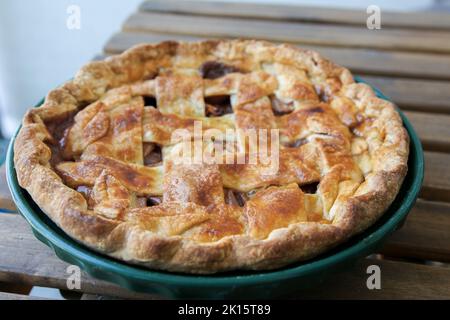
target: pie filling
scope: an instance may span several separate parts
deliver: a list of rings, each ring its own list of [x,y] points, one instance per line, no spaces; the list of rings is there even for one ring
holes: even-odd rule
[[[205,98],[205,108],[206,116],[209,117],[218,117],[226,114],[230,114],[234,112],[231,105],[230,96],[224,95],[220,95],[218,96],[213,96]]]
[[[55,167],[59,163],[65,160],[72,160],[68,156],[64,151],[65,140],[67,136],[68,132],[72,126],[74,122],[75,113],[69,113],[52,120],[46,123],[47,129],[50,133],[52,138],[47,144],[51,150],[51,155],[50,164]]]
[[[138,219],[129,213],[144,210],[138,222],[152,230],[176,234],[183,234],[199,241],[214,241],[226,236],[245,231],[255,238],[266,238],[274,229],[286,227],[293,223],[306,222],[332,223],[333,218],[326,216],[337,198],[351,195],[371,169],[367,162],[368,148],[363,142],[353,150],[354,138],[363,135],[370,123],[360,118],[354,119],[345,112],[353,106],[344,101],[342,106],[335,107],[329,103],[340,86],[339,80],[333,79],[332,84],[313,85],[304,71],[279,64],[268,66],[266,71],[244,72],[241,68],[219,61],[207,61],[197,69],[185,73],[163,72],[123,89],[114,89],[115,93],[89,105],[78,112],[47,122],[46,126],[52,138],[47,143],[52,152],[51,165],[67,185],[73,188],[86,198],[88,209],[112,219]],[[280,129],[279,169],[276,173],[265,174],[266,166],[258,164],[175,165],[172,158],[177,145],[171,144],[171,135],[177,128],[193,132],[194,121],[201,121],[204,128],[213,128],[225,133],[226,129]],[[177,222],[172,212],[180,212],[187,203],[194,205],[188,218],[181,213]],[[160,229],[167,218],[180,228]],[[215,143],[225,143],[229,138],[237,146],[241,141],[234,136]],[[351,118],[348,126],[344,125],[347,117]],[[345,165],[347,172],[339,164]]]
[[[204,63],[203,63],[200,68],[200,73],[203,79],[215,79],[220,78],[230,73],[239,73],[243,71],[240,69],[231,65],[215,61],[208,61]]]

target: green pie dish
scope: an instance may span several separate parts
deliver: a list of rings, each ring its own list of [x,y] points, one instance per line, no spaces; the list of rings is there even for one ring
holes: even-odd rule
[[[205,276],[180,274],[144,269],[109,257],[93,251],[71,239],[46,216],[34,202],[26,190],[22,189],[18,183],[13,158],[14,137],[9,146],[6,162],[8,184],[17,207],[22,216],[28,221],[36,237],[55,251],[57,256],[68,263],[78,265],[92,277],[111,282],[130,290],[159,295],[166,298],[203,298],[212,299],[235,298],[273,298],[287,295],[320,283],[336,270],[344,268],[357,260],[374,252],[390,234],[398,228],[405,219],[414,204],[420,190],[424,174],[424,156],[419,138],[407,118],[399,111],[410,137],[409,170],[397,197],[384,215],[373,225],[365,231],[333,249],[311,260],[291,265],[278,270],[263,272],[236,272]],[[379,97],[388,100],[382,93],[374,89]]]

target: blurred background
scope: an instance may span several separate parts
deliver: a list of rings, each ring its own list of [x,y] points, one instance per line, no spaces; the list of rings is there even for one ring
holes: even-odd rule
[[[57,0],[1,0],[0,5],[0,129],[4,137],[10,137],[16,129],[25,110],[37,103],[48,91],[71,77],[84,64],[102,51],[102,46],[113,33],[119,30],[121,24],[138,6],[143,0]],[[364,10],[368,5],[377,4],[382,10],[397,11],[438,10],[450,10],[450,0],[404,0],[400,1],[350,0],[342,1],[320,0],[292,0],[288,1],[264,0],[247,0],[246,2],[280,3],[352,8]],[[69,29],[66,22],[74,12],[67,10],[74,5],[80,7],[80,29]]]

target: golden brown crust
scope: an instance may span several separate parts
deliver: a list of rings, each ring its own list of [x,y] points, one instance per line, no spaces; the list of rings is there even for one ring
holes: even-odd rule
[[[318,53],[286,45],[274,45],[263,41],[234,40],[190,43],[167,42],[137,46],[120,55],[86,65],[77,74],[74,79],[49,93],[41,107],[28,111],[14,145],[14,160],[19,183],[47,215],[72,237],[94,249],[120,259],[152,268],[192,273],[209,273],[237,269],[270,269],[313,257],[364,230],[380,217],[394,199],[406,174],[409,149],[409,138],[392,103],[378,98],[369,86],[355,83],[349,71],[323,58]],[[280,173],[272,176],[261,175],[252,167],[204,165],[194,179],[195,167],[174,166],[167,162],[164,167],[144,167],[142,149],[132,147],[147,142],[169,146],[170,126],[191,129],[192,123],[185,115],[202,121],[206,126],[226,128],[237,123],[239,127],[281,128],[281,141],[287,146],[281,150]],[[67,135],[62,157],[75,156],[53,167],[51,145],[55,140],[45,124],[78,110],[74,125]],[[205,118],[204,96],[216,96],[232,93],[235,115],[225,115],[223,119]],[[178,70],[197,69],[203,62],[216,60],[233,66],[232,72],[214,79],[204,79],[205,88],[200,87],[201,77]],[[243,206],[225,204],[223,186],[244,192],[264,187]],[[268,109],[270,94],[275,94],[281,113],[288,108],[295,112],[275,117],[272,113],[253,113],[251,108]],[[138,198],[143,195],[164,196],[164,202],[157,206],[140,208]],[[144,110],[141,95],[159,95],[158,109]],[[316,194],[307,194],[297,186],[321,180]],[[85,186],[92,190],[90,201],[74,188]],[[293,147],[297,142],[307,141],[311,143]]]

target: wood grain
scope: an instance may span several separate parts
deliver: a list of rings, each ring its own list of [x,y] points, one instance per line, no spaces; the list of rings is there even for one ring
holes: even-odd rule
[[[403,109],[408,110],[421,111],[429,113],[450,113],[450,81],[442,81],[418,79],[397,78],[391,77],[371,76],[363,75],[362,78],[366,81],[380,90],[387,96],[391,98],[398,105]]]
[[[317,46],[305,43],[295,43],[303,48],[314,50],[318,52],[339,64],[350,68],[352,72],[371,75],[382,75],[408,77],[423,79],[450,79],[450,56],[440,54],[391,51],[363,48],[349,48],[326,46]],[[113,35],[104,47],[105,53],[110,54],[117,54],[137,44],[144,43],[154,43],[168,40],[187,41],[203,40],[209,38],[206,36],[181,34],[179,33],[170,34],[146,30],[139,32],[127,30]],[[223,34],[222,38],[230,38]],[[274,42],[281,42],[276,39]],[[261,37],[263,40],[268,38]],[[445,91],[449,92],[448,87]]]
[[[448,285],[450,277],[450,268],[442,267],[437,267],[403,262],[384,260],[365,259],[360,261],[350,268],[345,271],[332,276],[326,283],[297,294],[300,299],[409,299],[413,300],[418,299],[450,299],[450,286]],[[371,265],[379,266],[381,278],[381,289],[377,289],[369,290],[366,283],[369,276],[366,269]]]
[[[164,0],[153,0],[151,1],[146,1],[141,5],[140,10],[145,11],[185,14],[218,16],[256,18],[289,21],[287,20],[296,21],[322,23],[348,24],[361,26],[365,26],[368,15],[365,10],[355,10],[341,9],[313,7],[272,4],[239,3],[219,2]],[[396,13],[382,10],[382,27],[392,27],[430,29],[450,29],[450,20],[448,15],[444,13],[434,12],[422,12]]]
[[[420,196],[426,199],[437,201],[441,201],[450,202],[450,155],[446,153],[430,152],[425,152],[425,175],[423,185]],[[448,212],[449,216],[450,212]]]
[[[307,297],[342,298],[350,297],[363,299],[378,298],[438,298],[450,298],[450,288],[447,284],[450,276],[450,269],[389,261],[363,260],[354,267],[332,278],[317,289],[297,294],[293,297]],[[67,264],[59,260],[51,250],[34,238],[26,222],[18,215],[0,215],[0,281],[51,287],[66,289]],[[94,279],[83,273],[81,284],[81,292],[127,298],[155,298],[155,296],[138,294],[129,291],[112,284]],[[368,264],[380,264],[382,271],[383,287],[381,291],[369,291],[365,286],[367,276],[366,269]],[[439,250],[440,246],[433,244],[433,250]],[[450,220],[450,214],[446,221]]]
[[[433,151],[450,152],[450,115],[441,115],[418,112],[406,111],[405,114],[413,125],[423,145],[425,150]]]
[[[137,31],[171,33],[215,37],[221,36],[270,40],[317,45],[329,45],[347,47],[356,47],[375,48],[387,50],[398,50],[443,53],[450,53],[450,31],[443,31],[386,29],[376,30],[370,30],[365,26],[350,26],[326,25],[310,23],[300,23],[276,21],[254,20],[250,19],[184,15],[148,12],[139,12],[130,16],[123,26],[126,31]]]
[[[404,225],[389,238],[386,243],[380,251],[382,253],[389,256],[412,259],[411,258],[426,260],[432,260],[450,262],[450,204],[446,203],[426,201],[419,199],[411,211]]]
[[[57,288],[67,290],[66,282],[68,275],[67,270],[68,264],[58,259],[53,251],[37,240],[34,236],[25,220],[19,215],[8,215],[2,214],[0,218],[0,281],[26,285],[49,287]],[[113,295],[126,298],[134,298],[137,294],[104,281],[97,280],[82,272],[81,288],[80,292],[104,295]],[[142,295],[147,298],[153,298],[156,296],[148,295]]]

